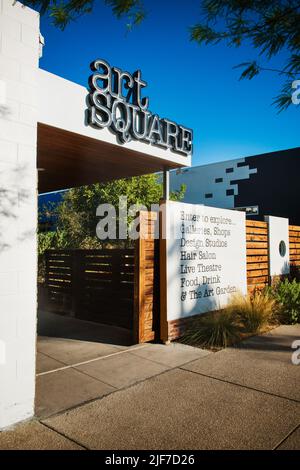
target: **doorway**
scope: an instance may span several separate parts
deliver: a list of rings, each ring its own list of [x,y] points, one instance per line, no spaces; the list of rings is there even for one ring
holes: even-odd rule
[[[48,250],[45,254],[44,284],[39,286],[36,399],[36,414],[40,417],[46,417],[111,392],[111,382],[106,383],[100,372],[109,360],[112,365],[120,354],[126,354],[118,361],[128,359],[127,353],[134,349],[142,347],[143,343],[159,340],[159,273],[158,252],[159,240],[154,240],[154,235],[157,231],[158,214],[150,212],[140,212],[140,231],[148,236],[137,240],[133,249],[67,250]],[[141,372],[129,364],[135,376],[139,376]],[[86,372],[93,364],[93,376]],[[136,362],[137,369],[141,366]]]

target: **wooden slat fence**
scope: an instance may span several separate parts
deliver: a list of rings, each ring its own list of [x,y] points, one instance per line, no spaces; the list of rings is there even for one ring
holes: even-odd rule
[[[250,292],[255,288],[261,289],[271,282],[269,275],[268,233],[268,226],[267,222],[251,221],[246,221],[247,253],[247,275],[248,289]],[[295,274],[296,269],[299,276],[300,266],[300,226],[293,226],[289,225],[289,247],[291,270],[291,274]]]
[[[246,232],[247,266],[247,278],[248,290],[251,291],[255,288],[262,288],[269,284],[269,269],[268,246],[268,226],[267,222],[253,221],[246,221]]]
[[[72,314],[77,317],[125,327],[133,330],[136,342],[144,342],[159,339],[160,305],[159,301],[160,291],[158,225],[158,214],[154,212],[140,212],[140,228],[141,236],[136,242],[135,249],[123,250],[118,249],[104,250],[50,250],[46,252],[46,284],[48,292],[48,297],[52,310],[57,310],[63,313]],[[268,242],[268,222],[252,221],[247,220],[246,225],[247,271],[247,280],[249,293],[255,288],[263,288],[270,282],[269,275]],[[300,270],[300,226],[289,226],[290,257],[291,265]]]
[[[84,319],[115,325],[131,329],[133,324],[134,288],[134,249],[104,249],[102,250],[50,250],[46,252],[46,285],[48,289],[48,300],[52,309]]]
[[[67,312],[72,310],[72,287],[74,275],[72,268],[73,264],[73,256],[71,250],[50,250],[45,252],[45,261],[46,265],[45,276],[45,285],[47,289],[48,303],[60,312]]]
[[[300,268],[300,226],[289,226],[289,245],[290,255],[291,271],[296,270],[299,276]]]

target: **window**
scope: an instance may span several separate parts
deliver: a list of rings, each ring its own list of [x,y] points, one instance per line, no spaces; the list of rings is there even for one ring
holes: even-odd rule
[[[234,189],[228,189],[227,191],[226,189],[226,194],[227,196],[231,196],[234,195]]]
[[[243,167],[248,166],[248,164],[245,160],[245,162],[239,162],[237,163],[237,167]]]
[[[234,169],[232,168],[227,168],[226,171],[226,173],[233,173]]]
[[[223,178],[216,178],[215,181],[215,183],[219,183],[223,182]]]
[[[206,193],[205,196],[205,198],[212,198],[213,196],[213,194],[211,193]]]
[[[279,252],[281,257],[285,257],[286,253],[286,245],[284,241],[282,240],[279,245]]]

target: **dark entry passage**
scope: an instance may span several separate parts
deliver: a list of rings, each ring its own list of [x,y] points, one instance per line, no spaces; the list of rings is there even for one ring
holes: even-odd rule
[[[45,299],[46,305],[51,311],[67,315],[71,315],[77,318],[105,324],[117,326],[132,330],[133,326],[134,306],[134,272],[135,266],[134,249],[101,249],[99,250],[50,250],[46,252]]]

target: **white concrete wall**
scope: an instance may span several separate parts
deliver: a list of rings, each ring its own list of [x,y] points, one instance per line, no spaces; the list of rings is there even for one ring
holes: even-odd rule
[[[289,274],[290,270],[289,251],[289,219],[285,218],[278,217],[272,216],[265,216],[265,221],[269,222],[268,223],[268,238],[269,260],[269,272],[270,276],[276,276],[285,274]],[[280,253],[280,243],[284,241],[285,247],[285,253]]]
[[[34,409],[36,336],[36,314],[37,254],[36,236],[37,214],[37,180],[36,157],[37,115],[37,76],[39,53],[39,14],[17,2],[14,6],[12,0],[0,0],[0,429],[33,415]]]
[[[231,180],[238,180],[249,179],[251,175],[257,173],[257,169],[250,169],[248,165],[240,167],[237,165],[246,161],[242,158],[188,168],[176,171],[171,171],[170,180],[170,187],[172,191],[180,189],[181,184],[185,184],[187,188],[184,197],[184,202],[231,209],[235,207],[234,196],[238,195],[238,184],[231,184]],[[232,189],[235,194],[227,196],[226,191]],[[227,173],[225,169],[233,168],[233,172]],[[222,178],[223,181],[216,183],[216,178]],[[212,198],[206,198],[205,194],[212,194]]]

